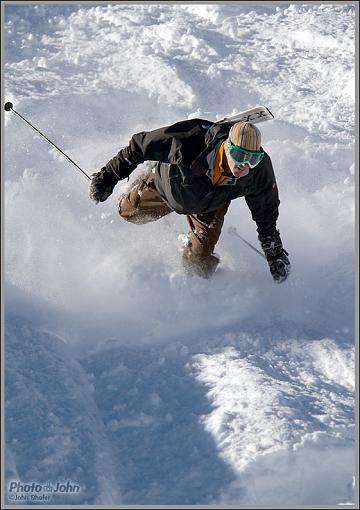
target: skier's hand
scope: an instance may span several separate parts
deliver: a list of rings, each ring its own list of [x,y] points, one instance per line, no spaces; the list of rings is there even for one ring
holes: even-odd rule
[[[104,202],[112,193],[115,186],[119,180],[116,176],[106,171],[104,166],[99,172],[92,174],[92,179],[90,185],[89,195],[91,200],[92,200],[96,203],[100,202]]]
[[[291,267],[290,262],[288,258],[288,254],[282,245],[279,231],[275,230],[271,235],[265,237],[259,236],[260,242],[269,265],[270,271],[276,283],[281,283],[286,280],[290,272]]]

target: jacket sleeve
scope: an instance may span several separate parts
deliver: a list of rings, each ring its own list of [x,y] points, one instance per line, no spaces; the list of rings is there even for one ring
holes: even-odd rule
[[[123,167],[129,166],[133,169],[138,165],[148,160],[169,163],[190,163],[205,145],[205,135],[206,131],[209,126],[209,122],[201,119],[193,119],[178,122],[170,126],[164,127],[151,131],[145,131],[134,134],[125,148],[121,149],[119,153],[107,163],[106,168],[110,173],[114,173],[118,176],[122,174]],[[186,161],[184,161],[184,154],[186,154]]]
[[[275,230],[278,217],[278,210],[280,202],[278,192],[276,181],[270,157],[266,153],[264,159],[260,167],[253,170],[260,172],[256,175],[255,186],[255,190],[251,193],[245,196],[245,199],[252,215],[252,219],[256,222],[258,234],[262,236],[268,236]]]

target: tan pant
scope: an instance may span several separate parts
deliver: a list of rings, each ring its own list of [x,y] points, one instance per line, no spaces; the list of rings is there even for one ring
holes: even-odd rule
[[[224,207],[208,213],[187,215],[189,230],[188,236],[189,240],[183,251],[183,263],[186,270],[191,274],[195,274],[205,277],[210,276],[215,270],[218,264],[219,260],[213,253],[214,248],[219,238],[224,220],[229,204]],[[134,182],[129,192],[120,197],[118,208],[121,217],[130,222],[137,224],[144,224],[158,219],[172,212],[173,212],[163,200],[155,187],[154,180],[155,175],[153,169],[141,175]]]

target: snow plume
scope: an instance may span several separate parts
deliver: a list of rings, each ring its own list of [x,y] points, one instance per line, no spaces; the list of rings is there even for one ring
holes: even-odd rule
[[[281,504],[294,505],[335,504],[354,501],[354,315],[355,191],[354,108],[354,5],[240,4],[202,5],[6,5],[5,10],[5,98],[90,174],[98,170],[126,144],[133,133],[196,117],[215,120],[258,104],[267,104],[276,119],[260,125],[264,147],[272,157],[281,201],[278,227],[292,263],[292,276],[282,285],[274,285],[265,262],[229,231],[234,226],[249,241],[258,247],[255,225],[243,199],[232,201],[216,251],[222,262],[213,279],[187,278],[182,271],[179,237],[187,233],[186,217],[174,214],[140,227],[120,220],[116,202],[147,165],[141,165],[127,181],[120,182],[107,202],[95,206],[88,199],[88,183],[84,176],[11,112],[5,114],[5,254],[7,482],[76,482],[81,488],[80,494],[54,494],[52,504]]]

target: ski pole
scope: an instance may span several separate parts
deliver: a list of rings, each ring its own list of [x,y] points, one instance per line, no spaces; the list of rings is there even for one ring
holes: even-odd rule
[[[19,113],[13,108],[13,104],[11,102],[7,102],[4,106],[5,111],[12,111],[31,127],[38,133],[48,142],[63,155],[78,169],[91,181],[91,177],[83,170],[64,152],[54,143],[50,140],[38,129],[34,126]]]
[[[241,235],[238,234],[236,227],[232,227],[234,226],[230,227],[229,226],[228,233],[234,235],[239,238],[247,245],[253,250],[257,253],[264,258],[266,258],[264,254],[261,252],[255,247],[250,243],[244,239]]]

